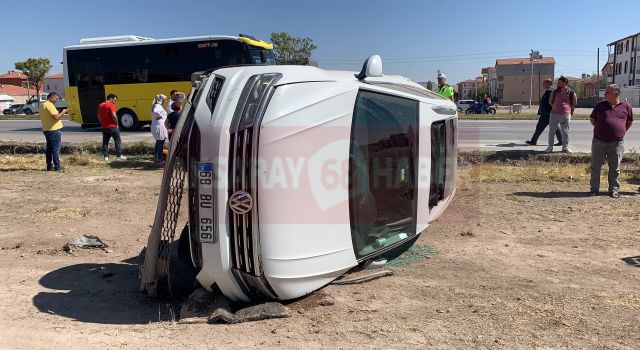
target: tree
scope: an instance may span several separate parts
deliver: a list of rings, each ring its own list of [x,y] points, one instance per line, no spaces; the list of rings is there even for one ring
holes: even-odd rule
[[[486,86],[482,85],[478,85],[476,90],[476,88],[475,87],[469,91],[466,97],[467,99],[471,99],[477,101],[479,101],[489,92]]]
[[[275,32],[271,34],[271,41],[274,46],[273,50],[277,64],[300,65],[308,65],[312,51],[317,48],[317,47],[309,37],[301,38],[293,37],[285,32],[276,33]]]
[[[434,83],[433,82],[429,80],[428,82],[427,80],[426,87],[427,89],[433,91],[433,90]]]
[[[40,85],[43,83],[45,77],[49,71],[52,67],[49,59],[45,58],[30,58],[25,61],[15,63],[15,68],[23,72],[27,77],[29,85],[30,83],[35,89],[38,97],[37,100],[39,104]]]

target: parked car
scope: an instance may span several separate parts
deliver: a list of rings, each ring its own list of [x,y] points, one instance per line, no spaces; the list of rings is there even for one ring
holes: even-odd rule
[[[22,108],[25,114],[30,115],[39,113],[40,104],[46,101],[47,93],[42,93],[44,94],[40,94],[40,98],[38,101],[37,95],[32,95]],[[68,107],[68,101],[61,99],[55,103],[55,107],[56,107],[58,111],[62,111],[63,109]]]
[[[447,207],[455,193],[457,145],[457,113],[455,104],[403,77],[383,75],[380,56],[371,56],[359,74],[325,70],[308,66],[258,66],[223,68],[193,76],[194,84],[172,138],[153,227],[148,242],[141,277],[141,288],[148,293],[177,296],[189,293],[195,281],[208,290],[218,289],[230,299],[244,301],[268,299],[283,300],[298,298],[321,288],[357,265],[373,259],[388,258],[408,248]]]
[[[474,102],[474,100],[459,100],[456,102],[457,110],[460,111],[464,111],[471,106]]]
[[[3,110],[3,114],[7,115],[14,114],[22,114],[24,113],[22,109],[24,105],[22,104],[14,104]]]

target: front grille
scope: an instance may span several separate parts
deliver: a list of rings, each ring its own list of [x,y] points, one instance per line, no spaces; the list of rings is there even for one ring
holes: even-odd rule
[[[229,233],[232,270],[236,279],[242,288],[248,295],[258,298],[276,298],[275,294],[262,274],[258,225],[257,170],[258,148],[258,134],[262,116],[274,89],[273,87],[280,75],[269,74],[261,76],[255,76],[251,78],[245,87],[239,99],[230,131],[230,139],[229,158],[230,162],[229,175],[229,202],[235,194],[245,198],[249,196],[253,202],[252,208],[244,214],[229,209]]]
[[[258,256],[256,238],[254,234],[253,216],[254,209],[246,214],[240,214],[230,211],[232,218],[231,223],[232,233],[231,238],[233,261],[233,267],[240,270],[255,276],[260,276]],[[249,127],[239,131],[234,135],[230,151],[232,163],[231,166],[231,185],[230,190],[231,194],[242,191],[252,194],[254,190],[252,182],[254,176],[253,171],[255,162],[252,154],[253,140],[253,128]]]

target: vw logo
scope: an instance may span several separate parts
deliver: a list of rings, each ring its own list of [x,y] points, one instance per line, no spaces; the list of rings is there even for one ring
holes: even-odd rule
[[[229,206],[232,211],[238,214],[242,215],[248,213],[252,209],[253,205],[253,200],[249,193],[242,191],[237,191],[233,193],[229,200]]]

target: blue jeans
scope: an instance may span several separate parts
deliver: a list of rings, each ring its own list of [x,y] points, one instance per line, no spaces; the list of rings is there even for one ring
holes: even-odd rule
[[[60,161],[61,139],[61,130],[57,130],[53,131],[43,131],[46,141],[46,147],[45,151],[47,171],[54,170],[58,171],[61,167]]]
[[[108,147],[110,139],[113,138],[115,145],[116,152],[118,156],[123,156],[123,150],[119,128],[103,128],[102,131],[103,134],[102,151],[104,157],[108,157],[109,153]]]
[[[156,140],[155,146],[154,149],[154,157],[159,160],[161,160],[163,157],[163,152],[164,140]]]

